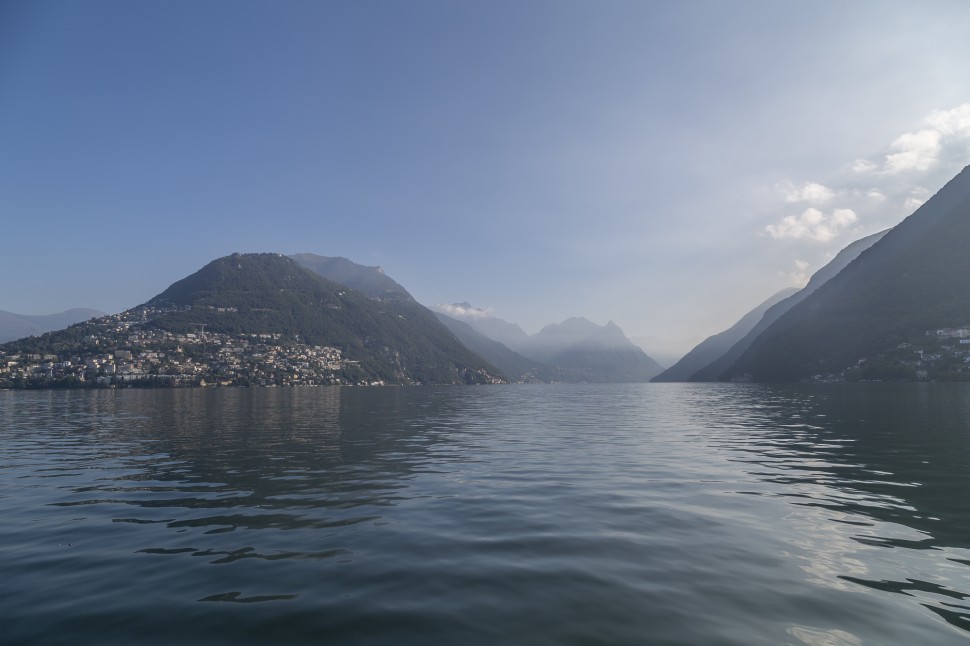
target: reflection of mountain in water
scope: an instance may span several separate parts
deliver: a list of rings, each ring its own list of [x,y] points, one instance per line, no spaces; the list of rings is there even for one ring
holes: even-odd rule
[[[115,522],[147,523],[166,522],[173,528],[209,528],[208,534],[240,529],[285,529],[337,527],[379,518],[381,507],[392,505],[405,494],[408,479],[426,467],[427,455],[439,436],[426,430],[429,420],[448,417],[447,398],[413,397],[414,389],[389,389],[379,398],[366,389],[317,388],[313,389],[192,389],[157,392],[92,393],[88,413],[107,442],[145,447],[145,455],[118,454],[117,459],[137,465],[143,485],[158,495],[127,502],[140,508]],[[107,492],[132,484],[127,473],[118,485],[105,486]],[[169,553],[168,548],[148,548],[150,553]],[[172,508],[178,508],[178,520],[169,520]],[[66,504],[88,504],[88,498]],[[121,424],[104,424],[113,417]]]

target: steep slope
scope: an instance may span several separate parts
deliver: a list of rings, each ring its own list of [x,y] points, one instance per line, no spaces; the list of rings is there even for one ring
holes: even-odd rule
[[[777,293],[746,314],[731,327],[724,331],[709,337],[699,344],[672,366],[650,381],[655,382],[686,382],[690,377],[727,353],[734,345],[748,334],[762,319],[769,308],[798,292],[798,288],[790,288]]]
[[[332,281],[356,290],[369,297],[384,300],[413,300],[410,294],[399,284],[385,274],[382,268],[360,265],[342,257],[330,257],[307,253],[301,253],[289,256],[302,266]]]
[[[856,241],[844,248],[833,259],[814,274],[804,288],[793,295],[768,308],[761,320],[743,337],[721,356],[689,377],[688,381],[717,381],[726,370],[745,352],[758,337],[783,315],[837,275],[862,253],[884,237],[890,230],[885,230]]]
[[[967,167],[923,205],[837,275],[771,325],[720,377],[724,379],[748,379],[760,381],[797,381],[819,375],[839,375],[853,365],[923,336],[928,329],[963,326],[970,323],[970,225],[970,171]]]
[[[527,347],[530,341],[530,336],[518,325],[493,316],[480,308],[476,308],[467,302],[435,306],[437,310],[454,319],[462,321],[479,333],[518,352]]]
[[[0,310],[0,343],[65,328],[75,323],[104,315],[102,311],[86,308],[75,308],[60,313],[44,315],[26,315]]]

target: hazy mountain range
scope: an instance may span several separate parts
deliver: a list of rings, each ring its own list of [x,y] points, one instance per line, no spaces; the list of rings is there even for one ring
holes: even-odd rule
[[[509,370],[526,370],[517,374],[517,380],[530,380],[538,375],[544,375],[539,380],[614,382],[647,381],[664,369],[628,339],[617,325],[611,321],[602,326],[581,317],[574,317],[560,323],[548,325],[534,335],[527,334],[518,325],[503,320],[465,302],[436,306],[440,317],[465,343],[477,345],[484,358],[498,366],[507,365]],[[494,343],[500,343],[499,349],[484,343],[476,336],[469,335],[468,331],[449,323],[448,319],[463,323],[474,332]],[[508,364],[509,360],[515,361],[516,368]],[[512,350],[514,356],[507,355],[506,350]]]
[[[603,382],[646,381],[663,369],[625,337],[621,330],[612,321],[605,326],[598,326],[583,318],[569,319],[560,324],[551,324],[535,335],[530,336],[517,325],[489,315],[466,302],[445,308],[452,316],[439,312],[437,318],[466,347],[480,356],[511,381],[547,382],[552,381],[586,381]],[[343,258],[321,256],[304,253],[292,256],[298,263],[327,278],[377,299],[416,303],[407,290],[385,274],[380,267],[367,267]]]
[[[863,238],[846,247],[800,290],[779,292],[752,310],[729,329],[705,339],[666,371],[631,341],[613,321],[601,326],[579,316],[551,324],[534,334],[467,303],[438,306],[436,314],[418,303],[379,267],[367,267],[343,258],[305,254],[236,254],[215,260],[145,303],[143,327],[182,332],[201,326],[218,333],[275,333],[301,342],[338,347],[362,377],[394,383],[456,383],[497,381],[694,381],[736,380],[777,381],[864,379],[970,378],[970,344],[937,342],[935,337],[970,337],[970,166],[895,228]],[[112,324],[97,310],[76,309],[54,315],[26,316],[0,311],[0,341],[29,337],[0,349],[48,354],[69,352],[88,331]]]
[[[377,267],[367,267],[342,258],[303,253],[288,258],[279,254],[236,254],[215,260],[143,304],[119,315],[22,340],[9,346],[13,350],[46,355],[83,355],[84,338],[98,338],[118,345],[118,336],[98,336],[99,330],[135,323],[138,329],[153,329],[174,334],[188,334],[203,329],[210,335],[280,334],[285,342],[339,348],[354,369],[345,375],[348,382],[376,380],[387,383],[450,383],[493,382],[501,378],[514,381],[646,381],[662,369],[627,339],[613,322],[601,327],[579,317],[548,326],[532,337],[516,326],[494,318],[477,320],[478,326],[514,345],[515,350],[459,321],[435,314],[415,301],[406,290]],[[196,359],[211,369],[209,356]]]
[[[60,313],[41,315],[26,315],[0,310],[0,343],[64,328],[74,323],[105,315],[105,313],[98,310],[86,308],[75,308]]]

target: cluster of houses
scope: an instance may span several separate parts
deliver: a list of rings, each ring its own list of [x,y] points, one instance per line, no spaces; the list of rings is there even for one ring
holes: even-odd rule
[[[847,369],[840,377],[816,378],[822,380],[910,380],[933,381],[970,381],[970,327],[927,329],[923,337],[900,343],[894,348],[871,357],[866,357],[859,360],[856,366]]]
[[[49,387],[178,386],[238,385],[283,386],[359,383],[353,376],[355,362],[344,358],[339,348],[305,344],[283,339],[282,334],[243,334],[231,335],[206,331],[204,325],[198,325],[195,332],[179,334],[143,326],[157,311],[145,308],[105,317],[83,324],[85,337],[68,352],[61,354],[0,349],[0,388]]]
[[[963,327],[959,328],[941,328],[933,330],[927,330],[925,334],[927,336],[934,336],[940,338],[947,338],[970,339],[970,331],[970,327]],[[970,340],[966,341],[970,345]]]

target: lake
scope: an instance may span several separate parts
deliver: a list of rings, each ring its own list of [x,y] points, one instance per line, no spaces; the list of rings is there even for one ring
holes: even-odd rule
[[[549,644],[950,644],[970,640],[970,384],[840,384],[809,386],[726,384],[637,384],[384,388],[232,389],[0,392],[0,643],[119,643]]]

